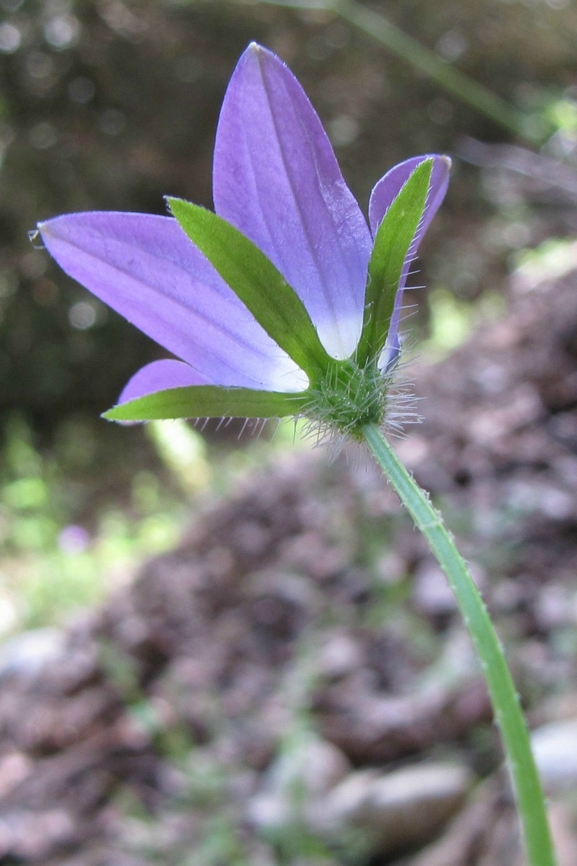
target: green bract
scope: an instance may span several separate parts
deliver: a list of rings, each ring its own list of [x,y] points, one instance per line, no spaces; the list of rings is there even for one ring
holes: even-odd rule
[[[379,356],[385,345],[389,332],[402,274],[410,254],[425,209],[433,164],[433,159],[425,159],[414,171],[388,209],[377,231],[369,264],[362,334],[355,355],[357,362],[361,365]]]

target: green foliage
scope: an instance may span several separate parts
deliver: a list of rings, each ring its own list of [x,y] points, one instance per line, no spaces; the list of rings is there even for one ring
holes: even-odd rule
[[[294,442],[294,425],[281,425],[271,442],[259,437],[245,438],[243,450],[231,448],[229,442],[213,443],[211,459],[203,436],[183,421],[159,421],[132,430],[75,415],[60,425],[45,448],[22,415],[16,414],[8,417],[0,450],[0,637],[15,630],[59,623],[77,608],[98,604],[118,581],[126,581],[141,560],[169,548],[179,540],[183,524],[190,519],[198,497],[209,492],[224,494],[235,480],[250,471],[274,451],[283,449]]]
[[[51,453],[44,453],[35,442],[32,431],[21,416],[13,415],[6,425],[0,465],[0,593],[3,614],[0,620],[0,634],[17,629],[59,622],[74,608],[93,604],[102,598],[118,575],[133,569],[135,560],[169,547],[178,537],[184,496],[173,483],[172,488],[161,484],[162,465],[157,475],[140,465],[132,465],[126,479],[128,491],[124,508],[114,491],[97,490],[99,483],[110,483],[115,461],[110,439],[97,443],[91,426],[73,420],[62,426]]]

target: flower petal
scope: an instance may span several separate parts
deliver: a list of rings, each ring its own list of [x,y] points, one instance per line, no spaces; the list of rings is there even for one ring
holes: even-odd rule
[[[230,81],[219,120],[214,159],[214,200],[216,212],[233,224],[256,244],[276,266],[304,303],[328,353],[343,360],[354,351],[361,331],[366,273],[371,247],[370,233],[360,209],[344,181],[328,138],[317,115],[297,80],[278,57],[254,43],[243,54]]]
[[[427,204],[422,224],[419,233],[420,242],[443,200],[447,190],[451,165],[450,157],[433,154],[429,154],[411,158],[395,166],[380,179],[374,187],[371,194],[369,206],[369,219],[372,232],[374,236],[386,212],[411,174],[424,160],[433,159],[433,165]]]
[[[121,393],[118,403],[121,404],[156,392],[181,387],[211,384],[209,380],[199,374],[187,364],[180,361],[167,359],[152,362],[139,370],[129,381]]]
[[[157,342],[189,364],[206,380],[224,386],[254,387],[269,390],[298,391],[306,387],[306,377],[296,365],[270,338],[200,252],[186,237],[174,219],[159,216],[125,213],[89,212],[62,216],[38,225],[47,249],[66,272]]]

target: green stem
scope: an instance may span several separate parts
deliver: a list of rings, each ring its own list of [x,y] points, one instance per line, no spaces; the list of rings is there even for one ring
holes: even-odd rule
[[[448,579],[474,643],[486,681],[508,760],[524,835],[529,866],[555,866],[556,862],[547,819],[543,792],[531,748],[529,735],[518,697],[501,645],[479,591],[440,516],[428,498],[399,460],[379,428],[368,424],[363,430],[364,438],[380,466],[418,527],[425,537]]]

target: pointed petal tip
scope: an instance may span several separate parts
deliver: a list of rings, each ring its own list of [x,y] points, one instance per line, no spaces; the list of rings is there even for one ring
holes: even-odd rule
[[[372,191],[369,203],[369,214],[371,229],[375,235],[385,214],[404,184],[415,170],[426,161],[431,161],[432,165],[429,194],[425,221],[421,234],[421,238],[444,198],[448,185],[452,160],[448,155],[429,153],[407,159],[393,167],[377,182]]]
[[[250,54],[256,57],[265,57],[273,59],[284,65],[284,62],[270,49],[255,41],[251,41],[246,49],[245,54]]]
[[[37,230],[42,233],[46,232],[51,233],[54,227],[78,220],[81,221],[94,216],[109,215],[109,212],[85,211],[81,212],[76,212],[60,214],[37,223]]]
[[[242,66],[248,61],[254,61],[258,64],[261,60],[268,59],[274,59],[281,63],[280,59],[271,51],[255,41],[251,41],[241,56],[237,64],[237,68]]]
[[[61,239],[61,236],[66,233],[69,227],[74,228],[75,224],[81,223],[85,217],[91,215],[86,213],[61,214],[43,221],[38,222],[35,231],[28,233],[32,241],[39,237],[45,247],[52,253],[51,242],[56,242]]]
[[[285,77],[292,80],[296,81],[294,75],[285,61],[270,49],[254,41],[251,41],[239,59],[232,77],[237,73],[244,74],[243,70],[253,64],[258,68],[261,75],[265,76],[269,75]]]
[[[51,236],[51,227],[55,219],[58,219],[58,217],[55,218],[41,221],[36,224],[36,229],[29,232],[29,237],[33,242],[39,236],[44,240],[46,235]]]
[[[448,177],[452,168],[452,161],[451,157],[445,154],[430,154],[433,161],[433,168],[437,167],[437,171],[444,177]]]

